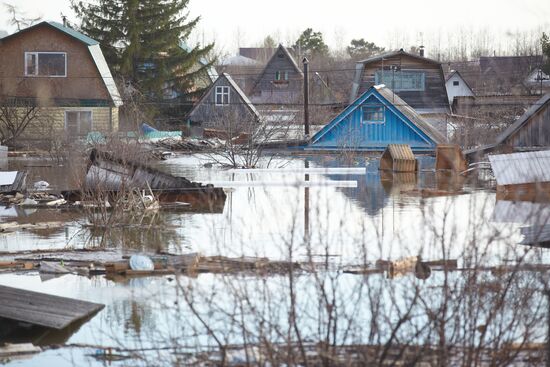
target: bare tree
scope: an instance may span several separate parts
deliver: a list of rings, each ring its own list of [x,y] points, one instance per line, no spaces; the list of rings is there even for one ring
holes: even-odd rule
[[[14,145],[19,137],[28,129],[38,129],[47,125],[51,125],[53,120],[47,108],[38,106],[34,99],[16,98],[9,98],[8,97],[0,99],[0,144]]]

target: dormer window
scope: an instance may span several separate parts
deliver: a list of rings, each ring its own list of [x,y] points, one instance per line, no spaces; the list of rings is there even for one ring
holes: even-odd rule
[[[215,93],[215,105],[218,106],[222,106],[229,105],[230,101],[230,91],[229,86],[216,86]]]
[[[25,52],[25,76],[52,77],[66,77],[67,61],[66,52]]]
[[[453,86],[459,86],[459,81],[453,81]]]

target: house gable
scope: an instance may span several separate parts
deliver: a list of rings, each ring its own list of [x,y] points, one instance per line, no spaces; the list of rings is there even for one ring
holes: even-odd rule
[[[411,112],[405,113],[399,109],[410,108],[409,106],[395,106],[377,90],[374,86],[364,93],[319,132],[313,136],[309,149],[340,149],[363,150],[383,150],[388,144],[409,144],[414,151],[432,151],[438,143],[442,142],[442,138],[419,124],[419,123],[428,124],[417,120],[421,118],[416,115],[414,119],[408,116]],[[365,121],[370,117],[373,117],[379,121]]]
[[[455,97],[464,96],[473,96],[475,95],[473,91],[468,84],[464,79],[460,73],[454,70],[447,78],[446,83],[447,94],[449,99],[449,103],[452,105]]]
[[[294,102],[301,97],[302,85],[304,76],[294,59],[283,45],[279,45],[275,53],[268,62],[252,88],[250,94],[253,102],[281,104]]]
[[[228,74],[224,73],[207,89],[199,101],[193,108],[188,115],[188,121],[195,123],[204,123],[216,125],[220,124],[229,119],[244,122],[256,122],[260,120],[260,115],[249,99]]]

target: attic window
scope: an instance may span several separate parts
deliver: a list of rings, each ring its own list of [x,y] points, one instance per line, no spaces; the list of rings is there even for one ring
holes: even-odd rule
[[[385,123],[385,106],[363,106],[362,109],[363,114],[363,118],[362,122],[372,124],[381,124]]]
[[[275,81],[288,81],[289,79],[289,72],[287,71],[276,71],[275,74]]]
[[[66,77],[67,59],[65,52],[25,52],[25,76],[34,76],[57,77]]]
[[[416,71],[406,70],[395,71],[391,70],[378,70],[375,74],[375,85],[385,84],[384,85],[396,92],[401,91],[425,91],[425,73]]]
[[[222,106],[229,105],[230,99],[230,91],[229,86],[216,86],[215,93],[215,105],[218,106]]]
[[[459,86],[459,81],[453,81],[453,86]]]

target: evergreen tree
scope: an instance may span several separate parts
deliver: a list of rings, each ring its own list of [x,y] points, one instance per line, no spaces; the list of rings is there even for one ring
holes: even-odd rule
[[[384,48],[376,45],[375,43],[366,41],[362,38],[363,39],[355,39],[351,40],[350,46],[347,47],[347,51],[350,56],[354,59],[365,59],[375,55],[383,52]]]
[[[328,55],[329,50],[323,39],[323,36],[321,32],[314,32],[312,28],[308,28],[302,33],[298,39],[293,47],[295,50],[307,55],[325,56]]]
[[[212,44],[205,47],[183,48],[182,44],[188,37],[199,21],[199,17],[188,21],[186,11],[189,0],[97,0],[91,4],[73,0],[72,7],[81,20],[81,31],[100,42],[106,58],[116,76],[133,85],[144,95],[155,101],[160,101],[172,90],[177,91],[179,102],[188,100],[192,96],[202,91],[196,91],[195,82],[212,64],[202,65],[198,61],[205,58],[212,48]]]
[[[544,63],[542,69],[546,74],[550,75],[550,37],[545,33],[542,34],[541,41],[542,49],[544,60],[545,58]]]

